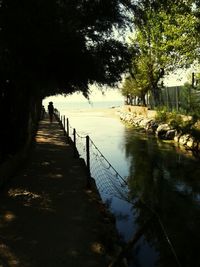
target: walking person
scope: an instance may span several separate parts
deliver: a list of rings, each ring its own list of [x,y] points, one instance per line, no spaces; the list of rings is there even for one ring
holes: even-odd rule
[[[53,102],[49,102],[48,106],[48,110],[50,123],[52,123],[53,119],[54,109]]]

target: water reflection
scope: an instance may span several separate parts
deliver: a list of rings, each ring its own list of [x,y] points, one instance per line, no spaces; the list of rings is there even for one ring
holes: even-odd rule
[[[100,191],[101,196],[115,215],[117,228],[121,235],[123,240],[127,241],[132,238],[139,228],[143,226],[145,222],[152,218],[152,219],[142,237],[135,245],[129,256],[129,266],[140,267],[173,267],[177,266],[190,267],[200,267],[200,256],[198,252],[198,245],[200,238],[200,233],[199,229],[200,221],[200,170],[199,163],[191,158],[189,154],[184,154],[176,147],[171,144],[161,142],[157,139],[143,132],[132,129],[128,129],[116,118],[106,116],[102,113],[96,112],[85,112],[73,111],[68,110],[64,115],[70,119],[70,123],[82,135],[89,134],[91,138],[103,154],[108,160],[123,177],[128,177],[130,203],[126,201]],[[168,237],[171,242],[169,244]]]
[[[128,181],[130,190],[130,198],[134,203],[134,224],[140,227],[152,217],[153,218],[145,232],[143,238],[132,253],[141,255],[135,258],[142,259],[141,254],[144,254],[145,245],[147,254],[151,249],[151,255],[154,255],[149,262],[135,261],[132,266],[157,266],[161,267],[182,266],[200,266],[200,258],[198,245],[200,238],[199,224],[200,222],[200,171],[199,163],[195,160],[187,157],[168,144],[160,142],[151,136],[147,137],[145,133],[138,134],[136,129],[127,129],[124,141],[125,154],[130,163],[130,173]]]

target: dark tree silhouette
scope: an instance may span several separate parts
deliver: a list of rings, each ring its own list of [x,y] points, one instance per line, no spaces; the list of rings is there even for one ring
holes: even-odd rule
[[[80,89],[87,96],[88,88],[88,84],[94,82],[111,85],[120,80],[120,75],[126,68],[129,57],[126,46],[112,37],[112,30],[114,26],[117,29],[122,28],[126,23],[125,13],[123,9],[123,1],[117,0],[79,0],[75,1],[71,0],[22,0],[19,2],[11,0],[0,0],[0,110],[2,118],[0,136],[0,160],[2,160],[7,156],[16,152],[24,145],[31,140],[37,127],[42,99],[46,96],[58,93],[70,93]]]

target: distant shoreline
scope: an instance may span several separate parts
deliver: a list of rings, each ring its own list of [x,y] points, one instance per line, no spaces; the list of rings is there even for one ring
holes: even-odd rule
[[[120,110],[124,107],[122,106],[118,106],[114,107],[115,106],[108,108],[103,107],[101,108],[80,108],[80,110],[73,109],[69,111],[74,112],[80,112],[82,109],[84,112],[85,113],[99,113],[104,116],[109,117],[116,117],[120,118],[120,114],[119,116]]]

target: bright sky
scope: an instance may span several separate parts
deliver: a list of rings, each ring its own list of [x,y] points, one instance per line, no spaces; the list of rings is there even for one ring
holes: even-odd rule
[[[118,88],[114,89],[110,88],[103,91],[94,86],[91,86],[90,91],[91,89],[91,93],[89,96],[91,102],[102,101],[114,101],[123,100],[124,98],[121,94],[119,89]],[[44,101],[43,101],[45,105],[47,104],[49,100],[55,102],[65,100],[66,103],[67,101],[74,102],[88,102],[88,100],[79,92],[78,94],[78,92],[71,95],[67,95],[65,98],[63,95],[52,96],[49,98],[44,99]]]
[[[102,101],[113,101],[124,100],[124,98],[121,94],[120,89],[116,88],[115,89],[111,88],[106,88],[103,90],[99,88],[95,85],[90,86],[90,88],[91,93],[89,97],[91,102]],[[177,70],[176,74],[171,74],[167,77],[164,80],[164,85],[167,86],[178,86],[182,85],[186,82],[190,82],[192,72],[196,72],[197,71],[195,67],[194,67],[187,70],[182,70],[184,69]],[[65,98],[63,95],[52,96],[49,98],[45,98],[43,102],[46,106],[49,101],[58,102],[63,101],[68,102],[88,102],[88,100],[81,94],[83,93],[78,92],[71,95],[67,95]]]
[[[164,85],[167,86],[179,86],[184,85],[184,83],[188,82],[190,83],[192,79],[192,72],[196,73],[197,71],[198,73],[198,66],[194,66],[187,69],[179,69],[173,74],[174,73],[170,74],[167,78],[166,76],[164,80]]]

